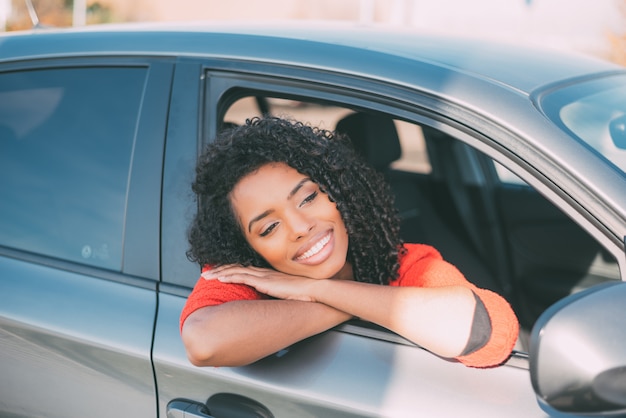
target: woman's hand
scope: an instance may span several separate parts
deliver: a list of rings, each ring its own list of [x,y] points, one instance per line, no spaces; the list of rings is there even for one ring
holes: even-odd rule
[[[296,276],[290,275],[271,269],[255,267],[246,267],[239,265],[224,265],[212,269],[202,273],[202,277],[207,280],[216,279],[224,283],[231,283],[244,284],[253,287],[258,291],[275,298],[290,300],[295,300],[309,302],[316,302],[309,291],[311,285],[318,280],[300,276]]]

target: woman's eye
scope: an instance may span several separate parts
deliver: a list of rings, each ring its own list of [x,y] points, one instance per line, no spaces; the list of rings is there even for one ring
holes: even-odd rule
[[[267,236],[269,234],[276,228],[277,224],[278,223],[274,223],[270,225],[264,230],[260,233],[260,236],[263,237]]]
[[[305,204],[309,203],[315,199],[319,193],[316,191],[312,193],[305,198],[300,205],[300,207],[304,206]]]

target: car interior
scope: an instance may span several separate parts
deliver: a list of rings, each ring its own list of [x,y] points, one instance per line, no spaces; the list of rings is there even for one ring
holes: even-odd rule
[[[603,281],[620,279],[617,263],[589,234],[531,187],[483,154],[465,143],[435,128],[397,119],[390,115],[368,110],[345,108],[331,104],[250,95],[240,97],[225,111],[222,128],[244,123],[247,118],[266,114],[287,117],[347,135],[358,152],[387,179],[395,196],[395,202],[401,221],[401,234],[404,241],[429,244],[437,248],[445,259],[455,265],[473,283],[501,294],[511,303],[521,323],[520,340],[517,349],[522,352],[528,352],[528,336],[533,325],[543,311],[559,299]]]

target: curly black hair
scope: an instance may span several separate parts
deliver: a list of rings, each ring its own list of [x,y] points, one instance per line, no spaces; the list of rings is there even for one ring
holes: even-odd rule
[[[372,168],[354,151],[348,138],[333,132],[306,125],[300,122],[271,117],[249,119],[244,125],[222,131],[200,156],[196,169],[196,178],[192,188],[198,198],[199,208],[189,230],[190,250],[186,253],[189,259],[202,265],[240,264],[247,266],[270,267],[268,263],[249,246],[231,207],[229,195],[240,179],[269,163],[284,163],[310,178],[336,204],[347,230],[349,238],[348,260],[352,265],[356,281],[385,284],[396,277],[399,264],[398,257],[402,242],[399,236],[399,221],[390,189],[381,175]]]

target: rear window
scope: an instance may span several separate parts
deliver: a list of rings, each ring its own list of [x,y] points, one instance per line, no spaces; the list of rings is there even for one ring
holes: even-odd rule
[[[61,68],[0,73],[0,195],[0,245],[62,259],[117,270],[121,269],[126,195],[135,133],[147,72],[145,68]]]

